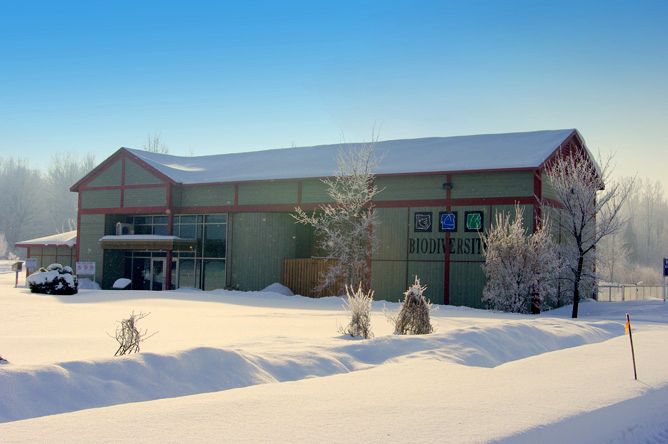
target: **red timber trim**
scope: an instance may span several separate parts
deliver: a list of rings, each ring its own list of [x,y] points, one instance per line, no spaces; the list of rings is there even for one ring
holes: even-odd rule
[[[450,249],[446,247],[445,252],[444,263],[444,305],[450,305]],[[452,190],[451,189],[446,189],[446,201],[450,202],[453,199],[451,198]],[[447,245],[451,244],[450,243],[451,232],[445,232],[446,244]],[[448,174],[446,177],[446,183],[452,183],[452,175]],[[451,211],[451,205],[446,205],[446,211]]]
[[[149,214],[167,214],[168,207],[164,206],[156,206],[154,207],[136,207],[114,208],[103,208],[81,209],[79,214],[89,214],[87,215],[96,214],[140,214],[144,213]]]
[[[85,187],[80,190],[84,191],[97,191],[101,190],[132,189],[157,188],[164,188],[170,185],[166,184],[151,184],[129,185],[102,186],[94,187]]]
[[[80,253],[80,229],[81,225],[82,205],[82,199],[81,192],[78,192],[78,201],[77,222],[77,226],[76,249],[76,258],[74,262],[79,261]]]
[[[120,206],[122,209],[125,205],[124,204],[125,185],[126,165],[126,159],[124,156],[121,160],[122,164],[121,171],[121,178],[120,199]]]
[[[121,148],[113,154],[70,188],[70,191],[77,192],[81,191],[83,189],[96,189],[97,187],[86,188],[86,185],[97,177],[119,159],[126,160],[124,159],[129,159],[155,176],[167,184],[177,184],[174,180],[159,171],[138,157],[131,153],[125,148]],[[124,169],[123,167],[122,182],[124,184]]]
[[[461,206],[514,205],[516,202],[520,204],[535,204],[535,196],[513,197],[479,198],[448,199],[446,194],[446,199],[416,200],[379,201],[374,202],[374,206],[380,208],[406,207],[421,206],[443,206],[448,207]]]
[[[167,207],[166,211],[168,218],[168,235],[173,235],[174,220],[173,203],[173,187],[171,184],[167,184],[167,192],[166,201]],[[166,253],[166,260],[165,267],[168,268],[164,271],[165,273],[165,286],[167,290],[171,290],[172,280],[172,272],[173,250],[169,249]]]

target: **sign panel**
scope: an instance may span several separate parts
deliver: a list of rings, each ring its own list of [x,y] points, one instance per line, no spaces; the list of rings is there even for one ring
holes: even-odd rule
[[[664,277],[668,277],[668,258],[664,258],[663,263],[663,275]]]
[[[414,222],[414,232],[432,232],[432,212],[416,212]]]
[[[465,231],[468,232],[478,231],[482,231],[484,227],[484,217],[483,212],[479,211],[466,211],[465,214]]]
[[[95,262],[76,262],[76,274],[79,275],[95,275]]]
[[[33,269],[37,268],[37,259],[27,259],[25,262],[26,269]]]
[[[457,212],[439,212],[440,220],[440,225],[439,232],[450,232],[457,231]]]

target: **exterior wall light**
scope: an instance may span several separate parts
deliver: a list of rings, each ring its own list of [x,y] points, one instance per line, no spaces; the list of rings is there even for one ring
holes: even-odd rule
[[[442,189],[447,190],[449,190],[453,188],[453,184],[451,183],[443,183],[442,185]]]

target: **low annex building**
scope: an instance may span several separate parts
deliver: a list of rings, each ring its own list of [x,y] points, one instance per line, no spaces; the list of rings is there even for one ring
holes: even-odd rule
[[[26,259],[36,259],[37,263],[37,270],[41,267],[47,267],[51,264],[58,263],[64,266],[75,267],[76,245],[77,231],[70,231],[62,233],[14,243],[16,248],[26,248]]]
[[[134,289],[162,290],[189,286],[202,289],[233,288],[258,291],[280,280],[283,260],[319,256],[311,228],[296,224],[292,216],[296,206],[312,211],[330,200],[321,178],[333,176],[339,144],[197,157],[184,157],[120,148],[70,189],[79,194],[77,261],[96,262],[96,281],[109,289],[117,278],[130,278]],[[485,278],[480,264],[484,261],[479,231],[488,227],[496,212],[512,210],[516,202],[525,208],[525,214],[536,214],[538,199],[551,198],[545,182],[545,165],[562,151],[587,150],[583,138],[576,129],[516,133],[379,141],[374,152],[383,157],[376,171],[376,183],[382,190],[373,201],[380,223],[372,229],[379,246],[371,259],[371,281],[377,299],[398,301],[417,275],[428,288],[426,294],[435,303],[480,307]]]

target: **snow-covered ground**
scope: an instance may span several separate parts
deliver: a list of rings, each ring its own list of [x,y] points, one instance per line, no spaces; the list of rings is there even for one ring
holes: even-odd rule
[[[316,443],[668,443],[668,308],[662,300],[620,303],[586,302],[580,306],[581,319],[571,320],[569,307],[537,316],[503,314],[456,307],[441,307],[431,315],[436,332],[428,336],[395,336],[381,309],[396,310],[397,304],[374,302],[372,317],[373,340],[351,339],[336,332],[348,320],[339,298],[310,299],[271,292],[178,291],[162,292],[83,290],[73,296],[33,295],[24,287],[14,288],[14,274],[0,263],[0,355],[10,362],[0,366],[0,443],[68,442],[73,443],[135,442],[148,443],[213,442],[240,443],[287,442]],[[132,313],[151,312],[139,325],[155,335],[143,343],[141,354],[114,358],[117,342],[111,337],[119,321]],[[630,312],[639,380],[634,380],[629,337],[624,334],[625,314]]]

